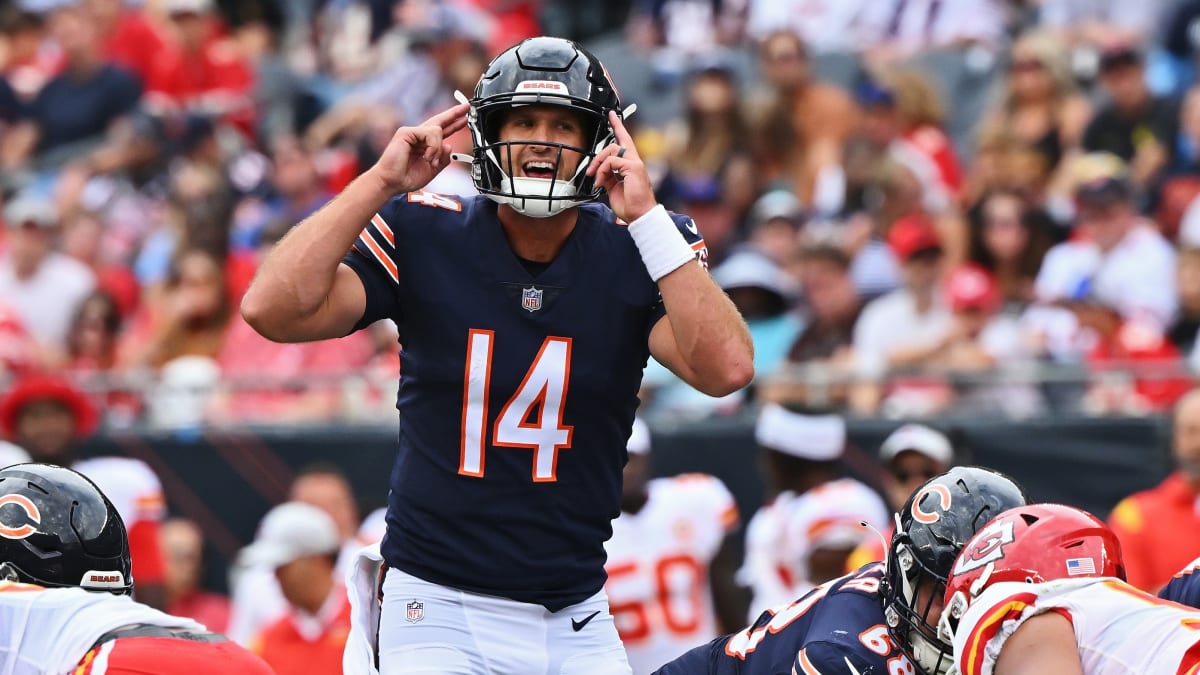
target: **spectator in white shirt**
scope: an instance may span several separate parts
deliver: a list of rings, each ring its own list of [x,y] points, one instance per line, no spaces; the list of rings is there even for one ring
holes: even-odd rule
[[[856,368],[860,376],[873,382],[860,387],[854,396],[854,406],[863,411],[873,411],[878,405],[882,391],[878,382],[889,370],[905,368],[927,364],[941,348],[952,326],[951,315],[944,303],[941,291],[943,271],[943,246],[934,224],[928,216],[915,214],[898,219],[891,227],[887,236],[888,244],[901,263],[902,287],[869,303],[864,309],[855,330],[853,346]]]
[[[975,265],[964,265],[947,274],[944,292],[953,317],[953,326],[931,363],[962,378],[957,384],[955,405],[958,412],[1000,412],[1012,417],[1027,417],[1041,410],[1042,404],[1040,395],[1031,383],[1017,381],[1011,376],[1020,374],[1019,365],[1031,362],[1017,318],[1002,312],[1002,297],[996,281],[985,269]],[[997,380],[980,381],[980,376],[990,375]]]
[[[1076,232],[1072,239],[1049,250],[1036,281],[1036,293],[1043,306],[1032,308],[1026,319],[1041,335],[1052,355],[1074,361],[1095,342],[1095,336],[1108,337],[1124,322],[1134,322],[1143,329],[1162,335],[1177,311],[1176,252],[1153,224],[1141,218],[1133,207],[1131,182],[1126,164],[1112,154],[1094,153],[1082,157],[1075,163],[1077,217]]]
[[[866,0],[744,0],[746,5],[746,35],[755,40],[760,40],[776,30],[790,30],[800,36],[814,53],[847,52],[858,52],[866,45],[861,32],[863,15],[870,3]]]
[[[96,277],[85,265],[53,249],[58,222],[57,215],[49,202],[30,196],[21,196],[7,205],[3,213],[8,232],[6,252],[0,259],[0,295],[12,308],[28,332],[38,344],[44,365],[59,365],[65,358],[67,332],[79,305],[95,289]]]
[[[861,16],[859,25],[864,44],[873,45],[867,57],[872,64],[885,65],[895,60],[925,50],[943,47],[956,47],[970,44],[993,46],[1003,40],[1006,22],[1004,4],[999,0],[876,0],[867,4]]]

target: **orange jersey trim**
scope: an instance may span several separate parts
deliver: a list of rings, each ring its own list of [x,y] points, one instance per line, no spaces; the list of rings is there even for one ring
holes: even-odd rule
[[[801,669],[797,672],[807,675],[822,675],[813,664],[806,653],[806,649],[800,649],[797,655],[797,663]]]
[[[368,229],[364,229],[359,238],[367,247],[380,264],[384,267],[393,281],[398,283],[398,269],[396,265],[371,235]]]
[[[394,248],[395,246],[395,242],[394,235],[390,227],[377,212],[371,219],[371,223],[375,225],[375,226],[386,242]]]

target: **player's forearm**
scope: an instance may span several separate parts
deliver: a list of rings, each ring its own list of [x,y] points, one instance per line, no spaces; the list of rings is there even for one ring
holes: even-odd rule
[[[732,302],[699,265],[685,264],[660,279],[658,283],[680,356],[693,375],[688,382],[701,391],[712,396],[727,395],[749,384],[754,375],[752,340],[745,322]]]
[[[338,266],[372,216],[392,197],[392,193],[373,171],[368,171],[357,178],[335,198],[293,228],[266,257],[242,302],[242,313],[250,324],[265,334],[269,334],[272,327],[303,320],[317,312],[328,299],[333,289]]]

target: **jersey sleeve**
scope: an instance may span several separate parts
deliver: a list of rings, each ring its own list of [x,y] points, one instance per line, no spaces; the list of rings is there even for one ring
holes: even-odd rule
[[[672,212],[668,212],[679,231],[696,255],[696,261],[703,269],[708,270],[709,254],[704,238],[694,220],[689,216]],[[666,315],[666,310],[660,296],[648,326],[653,327],[657,321]]]
[[[677,475],[673,480],[679,488],[679,503],[686,512],[694,515],[701,526],[700,544],[707,561],[716,555],[724,538],[739,526],[739,513],[733,496],[721,480],[711,475],[699,473]]]
[[[798,650],[792,672],[798,675],[864,675],[875,672],[872,662],[857,650],[851,648],[846,645],[827,641],[817,641],[805,644]]]
[[[370,219],[343,260],[359,277],[366,295],[366,306],[363,315],[352,330],[357,331],[381,319],[399,317],[401,309],[399,302],[399,269],[397,261],[396,232],[392,223],[399,224],[402,209],[409,197],[405,195],[394,199]]]
[[[696,223],[691,217],[681,214],[670,212],[670,216],[685,239],[695,253],[697,263],[706,270],[708,269],[709,253],[703,236],[700,232]]]
[[[1160,598],[1192,607],[1200,608],[1200,558],[1197,558],[1170,580],[1158,594]]]

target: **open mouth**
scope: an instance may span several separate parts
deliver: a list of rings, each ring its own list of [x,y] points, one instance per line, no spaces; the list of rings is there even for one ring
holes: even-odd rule
[[[556,173],[556,168],[554,162],[539,160],[534,160],[526,162],[522,166],[522,172],[525,177],[550,180],[554,178]]]

